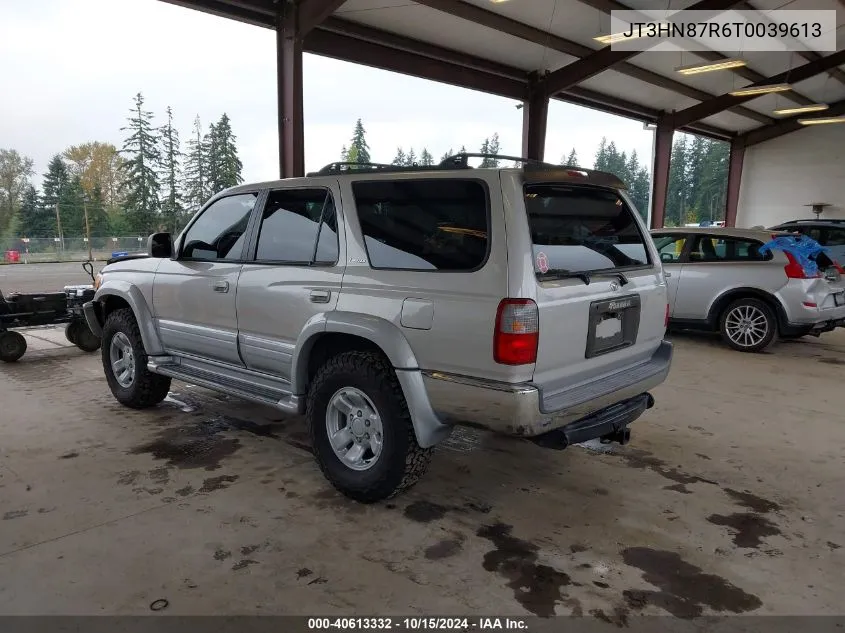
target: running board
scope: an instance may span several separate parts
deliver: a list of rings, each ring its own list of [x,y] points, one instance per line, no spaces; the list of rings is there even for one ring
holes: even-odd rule
[[[245,380],[213,372],[196,367],[173,363],[161,363],[155,360],[149,360],[147,367],[152,372],[194,384],[223,393],[276,408],[288,413],[297,414],[302,412],[299,406],[304,405],[301,397],[284,390],[249,382]]]

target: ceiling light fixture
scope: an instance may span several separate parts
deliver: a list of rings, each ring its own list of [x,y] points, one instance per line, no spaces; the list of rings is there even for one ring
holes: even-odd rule
[[[638,39],[642,37],[651,36],[647,34],[645,28],[642,28],[637,31],[631,30],[631,34],[630,36],[625,33],[619,33],[597,36],[592,39],[605,45],[611,45],[620,42]],[[652,23],[659,28],[661,26],[668,26],[670,23],[661,21]]]
[[[732,91],[728,94],[739,97],[744,96],[754,96],[772,93],[788,91],[792,89],[790,84],[783,83],[779,84],[773,84],[758,86],[751,86]]]
[[[675,68],[676,72],[685,75],[690,75],[742,67],[748,65],[744,60],[737,58],[730,58],[728,59],[711,62],[706,62],[682,66]]]
[[[798,123],[802,125],[815,125],[824,124],[845,123],[845,116],[839,116],[835,117],[831,117],[810,119],[799,119]]]
[[[810,105],[789,108],[777,109],[773,111],[773,114],[783,116],[804,113],[822,111],[826,110],[830,107],[826,104],[808,104]]]

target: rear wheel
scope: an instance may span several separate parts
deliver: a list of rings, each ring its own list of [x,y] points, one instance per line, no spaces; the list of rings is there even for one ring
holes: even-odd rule
[[[745,298],[732,302],[723,312],[720,319],[720,329],[723,339],[734,349],[745,352],[759,352],[766,348],[774,341],[777,334],[777,322],[775,314],[769,305],[759,299],[749,298]]]
[[[102,360],[106,379],[115,398],[126,406],[138,409],[146,408],[156,405],[166,397],[171,383],[170,377],[159,375],[149,371],[147,367],[147,356],[134,315],[130,309],[120,309],[109,314],[103,327],[102,346]]]
[[[324,475],[341,493],[360,502],[371,503],[390,497],[414,485],[424,473],[430,461],[432,449],[423,449],[418,444],[402,389],[391,366],[377,354],[353,351],[344,353],[329,359],[319,370],[309,389],[307,411],[312,443],[317,460]]]
[[[10,363],[19,360],[25,354],[27,347],[26,339],[19,333],[11,331],[0,332],[0,360]]]
[[[76,340],[80,325],[79,321],[71,321],[66,325],[65,330],[65,335],[67,340],[74,345],[78,344]]]

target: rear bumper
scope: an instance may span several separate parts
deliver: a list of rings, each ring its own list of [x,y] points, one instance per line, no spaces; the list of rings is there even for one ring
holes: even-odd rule
[[[634,367],[609,375],[601,376],[563,391],[549,394],[530,383],[511,384],[434,372],[422,372],[425,387],[431,407],[440,421],[445,424],[473,426],[508,435],[534,437],[566,426],[645,394],[666,379],[671,364],[672,344],[665,340],[650,359]]]

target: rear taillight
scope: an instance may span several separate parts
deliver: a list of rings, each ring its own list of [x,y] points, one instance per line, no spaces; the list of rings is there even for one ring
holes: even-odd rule
[[[539,313],[536,303],[530,299],[503,299],[499,304],[496,317],[494,340],[494,361],[500,364],[513,365],[536,363],[539,335]]]
[[[787,277],[793,279],[808,279],[821,277],[821,273],[818,272],[814,275],[807,275],[804,269],[795,257],[791,253],[784,251],[784,253],[788,259],[788,263],[784,268]]]

